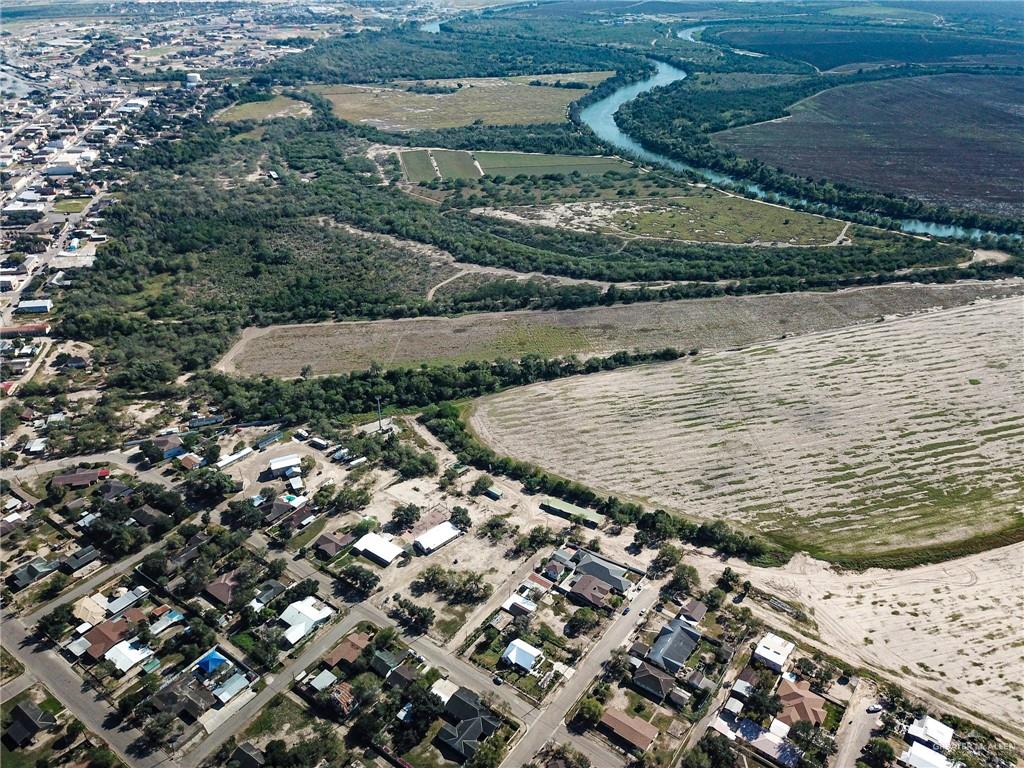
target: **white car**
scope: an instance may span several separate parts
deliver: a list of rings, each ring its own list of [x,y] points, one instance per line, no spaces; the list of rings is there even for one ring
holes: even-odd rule
[[[881,704],[877,703],[874,703],[867,707],[866,712],[869,713],[876,713],[881,712],[882,708]]]

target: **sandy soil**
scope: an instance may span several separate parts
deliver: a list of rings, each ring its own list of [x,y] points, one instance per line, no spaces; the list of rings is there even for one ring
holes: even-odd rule
[[[874,555],[911,546],[957,541],[1016,522],[1024,492],[1019,478],[1024,447],[1024,379],[1020,375],[1020,320],[1024,312],[1024,299],[1016,297],[839,331],[801,337],[659,365],[538,384],[481,399],[471,421],[475,431],[500,454],[531,461],[560,475],[697,518],[721,518],[827,557]]]
[[[949,285],[894,285],[825,293],[786,294],[652,303],[561,311],[472,314],[459,317],[289,325],[247,329],[215,367],[229,373],[295,377],[308,363],[318,375],[365,369],[374,361],[394,366],[441,360],[489,359],[526,353],[600,355],[620,350],[648,350],[672,346],[683,349],[719,350],[781,337],[876,321],[880,316],[967,304],[976,298],[1013,295],[1024,291],[1024,280]]]
[[[1024,744],[1021,670],[1024,635],[1024,543],[953,561],[900,571],[872,569],[860,573],[839,571],[806,556],[796,556],[785,568],[754,568],[739,560],[726,563],[756,586],[790,602],[801,604],[817,625],[817,645],[833,655],[881,672],[913,692],[943,701],[943,708],[957,707],[985,718],[989,724]],[[705,585],[712,584],[727,564],[707,553],[686,559],[697,567]],[[777,624],[782,614],[756,609]],[[804,635],[807,630],[795,624],[794,633]]]

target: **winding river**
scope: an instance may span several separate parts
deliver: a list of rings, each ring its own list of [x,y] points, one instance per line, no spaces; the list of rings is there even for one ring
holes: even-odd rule
[[[622,131],[615,122],[614,115],[621,106],[642,94],[684,79],[686,72],[661,61],[653,61],[657,71],[647,79],[623,86],[608,96],[584,108],[579,118],[602,140],[626,156],[646,163],[658,165],[677,171],[697,173],[712,184],[728,186],[750,196],[761,198],[769,197],[791,205],[805,205],[807,201],[768,192],[757,185],[705,168],[696,168],[646,148]],[[906,233],[965,239],[978,239],[990,233],[983,230],[912,219],[905,219],[898,222],[899,229]],[[685,39],[692,39],[692,35],[704,27],[695,27],[678,33]]]

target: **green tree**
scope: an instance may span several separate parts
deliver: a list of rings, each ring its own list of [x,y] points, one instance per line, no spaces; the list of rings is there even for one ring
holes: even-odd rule
[[[577,716],[582,724],[593,727],[600,721],[603,714],[603,707],[598,699],[591,697],[587,697],[581,701],[577,711]]]
[[[472,524],[468,508],[460,506],[454,506],[451,511],[450,522],[459,529],[465,531],[470,529]]]
[[[865,761],[875,768],[888,768],[894,761],[896,756],[895,751],[891,745],[886,739],[880,738],[872,738],[868,743],[864,749],[863,754]]]
[[[469,493],[473,496],[480,495],[492,487],[494,483],[493,479],[489,475],[483,474],[478,477],[471,486]]]
[[[588,633],[598,625],[600,621],[598,614],[590,608],[583,607],[576,610],[565,626],[565,631],[568,636],[573,637]]]
[[[410,529],[419,521],[421,514],[420,508],[416,504],[409,503],[397,506],[392,515],[391,522],[392,527],[398,531],[402,531]]]

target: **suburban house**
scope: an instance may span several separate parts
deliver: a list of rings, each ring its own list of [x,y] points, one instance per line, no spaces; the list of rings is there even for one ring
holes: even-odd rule
[[[679,619],[672,619],[660,632],[647,655],[647,661],[674,675],[678,674],[687,660],[696,648],[701,637],[700,633],[688,623]]]
[[[569,597],[579,604],[602,609],[607,607],[609,595],[612,589],[610,585],[596,576],[584,575],[577,579],[569,591]]]
[[[278,478],[290,476],[299,473],[301,465],[301,458],[296,454],[291,454],[271,460],[268,465],[268,470],[271,475]]]
[[[313,547],[316,553],[321,559],[328,560],[332,559],[341,553],[344,549],[355,541],[355,537],[350,534],[345,534],[341,538],[329,533],[324,533],[314,542]]]
[[[951,768],[953,764],[943,754],[932,749],[920,742],[914,741],[909,748],[900,754],[897,762],[907,768]]]
[[[308,596],[302,600],[296,601],[287,606],[280,618],[281,622],[289,627],[284,631],[284,639],[290,645],[295,645],[328,619],[333,614],[333,610],[312,596]]]
[[[16,569],[8,576],[7,580],[13,591],[22,590],[44,576],[59,568],[59,561],[55,560],[49,562],[42,558],[36,558],[29,563]]]
[[[419,675],[414,667],[410,664],[402,664],[390,672],[386,679],[386,684],[400,690],[404,690],[419,678]]]
[[[403,552],[402,548],[395,544],[389,539],[379,534],[372,532],[364,535],[353,545],[353,549],[365,557],[384,566],[388,565]]]
[[[502,655],[502,660],[508,664],[519,668],[529,673],[539,661],[543,661],[544,655],[541,650],[518,638],[511,641]]]
[[[61,570],[68,574],[74,574],[89,564],[99,559],[100,553],[92,544],[76,551],[72,554],[61,559],[59,563]]]
[[[500,719],[481,702],[477,694],[461,686],[445,703],[444,715],[447,721],[438,732],[437,740],[465,760],[472,758],[485,740],[500,728]]]
[[[347,636],[323,659],[328,666],[333,667],[343,662],[349,665],[354,664],[364,650],[370,643],[371,639],[368,634],[361,632],[356,632]]]
[[[623,595],[632,588],[633,584],[627,577],[628,569],[583,549],[577,551],[573,559],[575,563],[575,573],[593,576],[608,584],[613,590]]]
[[[111,663],[119,673],[123,675],[139,664],[155,654],[145,643],[134,640],[122,640],[105,653],[103,658]]]
[[[372,655],[370,662],[371,669],[383,678],[387,677],[393,669],[397,668],[401,663],[401,659],[390,652],[379,650]]]
[[[699,624],[706,614],[708,609],[704,603],[695,599],[691,599],[686,605],[682,606],[677,618],[681,618],[695,625]]]
[[[906,734],[908,739],[921,744],[939,752],[946,752],[950,748],[954,734],[954,730],[940,721],[926,715],[918,719],[908,727]]]
[[[553,498],[545,498],[540,503],[539,508],[543,511],[569,520],[578,519],[586,526],[592,528],[597,528],[604,524],[606,518],[602,515],[593,510],[584,508],[562,500]]]
[[[772,633],[767,633],[756,646],[753,654],[753,658],[776,672],[781,673],[795,647],[793,643]]]
[[[230,757],[229,762],[235,764],[240,768],[263,768],[266,762],[265,756],[262,750],[257,747],[250,742],[244,742],[235,748]]]
[[[646,752],[654,742],[659,734],[658,728],[640,718],[631,716],[623,711],[609,707],[604,712],[599,724],[607,734],[627,747],[642,752]]]
[[[633,685],[659,703],[673,690],[675,683],[674,677],[646,662],[641,662],[635,671],[632,679]]]
[[[22,748],[32,743],[38,733],[56,728],[56,719],[53,714],[42,709],[31,701],[24,701],[17,704],[12,708],[8,716],[10,724],[3,735],[4,740],[13,748]]]
[[[823,724],[826,718],[825,700],[820,696],[810,691],[809,685],[806,681],[792,682],[784,677],[777,689],[777,694],[781,700],[782,708],[775,718],[789,726],[793,726],[798,721],[808,721],[817,726]]]
[[[235,592],[240,585],[239,578],[239,572],[236,570],[231,570],[221,575],[214,580],[205,585],[204,592],[222,605],[229,606],[232,602]]]
[[[165,513],[158,510],[147,504],[140,507],[131,513],[131,518],[140,526],[148,528],[152,526],[161,526],[167,529],[173,526],[173,519]]]
[[[73,643],[67,649],[76,655],[80,655],[84,652],[91,660],[96,661],[105,656],[108,651],[124,639],[130,632],[134,623],[145,619],[144,614],[136,609],[129,609],[124,618],[104,621],[87,631],[77,646]]]
[[[53,487],[77,489],[85,488],[109,476],[109,469],[99,469],[95,470],[87,470],[72,472],[54,476],[49,484]]]
[[[157,449],[161,451],[164,459],[174,458],[183,454],[186,452],[181,439],[177,434],[155,437],[152,442]]]
[[[255,597],[247,604],[255,610],[260,611],[267,607],[274,599],[282,594],[286,591],[286,586],[279,581],[273,579],[269,579],[258,586]]]

